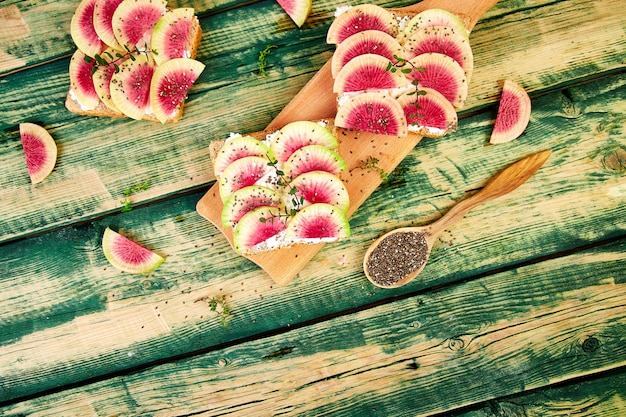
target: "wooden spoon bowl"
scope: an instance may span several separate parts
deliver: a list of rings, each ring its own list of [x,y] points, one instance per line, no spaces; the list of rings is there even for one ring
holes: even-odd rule
[[[544,150],[517,161],[498,173],[477,193],[457,204],[441,218],[427,226],[415,227],[406,227],[393,230],[385,234],[372,243],[365,254],[363,264],[364,271],[369,281],[380,288],[395,288],[406,284],[413,280],[424,268],[434,244],[440,233],[458,221],[470,210],[478,205],[511,192],[529,179],[545,162],[551,154],[551,150]]]

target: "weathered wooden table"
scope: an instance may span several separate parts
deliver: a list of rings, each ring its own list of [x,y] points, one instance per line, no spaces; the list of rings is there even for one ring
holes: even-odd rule
[[[207,146],[230,133],[261,131],[331,56],[333,48],[324,41],[337,1],[316,0],[307,23],[298,30],[274,1],[169,1],[169,6],[194,6],[205,32],[198,57],[207,68],[191,92],[183,119],[175,124],[77,116],[64,109],[69,57],[75,48],[68,31],[77,0],[3,0],[0,9],[0,415],[114,416],[159,415],[380,415],[624,415],[626,408],[626,14],[622,0],[500,0],[478,23],[470,37],[475,56],[475,70],[459,130],[441,140],[423,139],[350,219],[352,238],[325,246],[288,285],[277,285],[257,265],[235,254],[222,234],[196,211],[196,205],[214,182]],[[491,175],[519,158],[548,147],[553,155],[539,172],[515,192],[476,208],[440,238],[422,275],[410,284],[391,291],[371,286],[361,267],[364,252],[375,237],[396,227],[435,221],[457,201],[479,189]],[[509,144],[486,146],[496,113],[500,79],[514,79],[530,92],[533,102],[532,119],[524,135]],[[138,276],[119,272],[106,261],[99,244],[105,227],[122,230],[167,259],[154,273]],[[59,158],[53,174],[40,184],[30,185],[19,138],[18,123],[37,122],[49,130],[59,146]],[[131,195],[132,211],[120,212],[124,191],[145,180],[149,189]],[[257,62],[260,51],[271,45],[265,76],[259,74]],[[379,5],[399,8],[410,1],[381,1]],[[229,310],[218,315],[211,301],[218,301]]]

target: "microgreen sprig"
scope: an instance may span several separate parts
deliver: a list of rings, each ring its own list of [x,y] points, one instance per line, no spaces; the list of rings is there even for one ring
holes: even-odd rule
[[[135,193],[149,189],[150,186],[148,180],[145,180],[142,182],[134,185],[130,187],[123,191],[124,198],[120,202],[122,206],[121,212],[127,212],[133,209],[131,203],[130,196]]]
[[[408,75],[415,71],[424,72],[425,68],[421,67],[417,67],[410,61],[396,55],[394,55],[395,62],[389,61],[387,65],[386,70],[393,73],[399,71],[404,74]],[[410,95],[414,95],[415,99],[412,105],[416,108],[415,113],[407,114],[408,118],[416,119],[414,118],[424,117],[416,111],[420,108],[418,101],[418,96],[426,95],[426,91],[419,88],[419,82],[416,77],[415,79],[411,81],[411,85],[415,88],[413,90],[405,94]]]

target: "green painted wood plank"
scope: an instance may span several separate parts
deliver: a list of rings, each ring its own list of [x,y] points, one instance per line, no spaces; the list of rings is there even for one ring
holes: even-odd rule
[[[201,21],[206,32],[199,57],[208,67],[191,93],[184,120],[173,126],[144,122],[82,117],[67,112],[63,105],[68,83],[66,59],[5,77],[2,81],[8,99],[0,103],[0,130],[0,163],[4,168],[0,173],[0,241],[6,241],[106,214],[117,209],[124,190],[139,181],[149,180],[151,190],[133,197],[138,202],[147,202],[207,185],[213,178],[206,148],[212,139],[227,137],[229,132],[248,132],[260,130],[269,122],[330,55],[330,47],[324,43],[326,27],[314,15],[309,27],[296,31],[291,28],[273,1],[251,5],[255,13],[246,8],[229,10]],[[553,40],[571,31],[577,8],[572,7],[559,14],[552,3],[532,11],[532,18],[520,19],[520,15],[530,13],[521,2],[512,16],[492,15],[474,31],[477,65],[467,112],[475,111],[497,100],[497,79],[507,76],[520,81],[538,94],[563,83],[576,83],[600,73],[623,68],[624,56],[622,23],[617,15],[598,12],[609,8],[614,0],[603,0],[604,8],[596,10],[586,10],[584,28],[574,42],[581,51],[569,61],[565,70],[561,61],[544,58],[553,52]],[[28,180],[16,126],[22,121],[38,121],[50,129],[61,147],[57,168],[45,183],[33,187]],[[537,31],[537,24],[546,34],[541,44],[526,52],[538,57],[507,61],[511,56],[520,57],[521,51],[510,56],[510,35]],[[256,67],[258,52],[269,44],[277,44],[269,59],[268,79],[259,77]],[[617,33],[621,34],[614,43],[607,43],[605,37]],[[609,45],[598,53],[589,42]],[[268,21],[258,22],[257,15],[267,16]],[[590,58],[598,64],[592,67],[586,64]],[[556,74],[565,74],[565,81],[555,78]]]
[[[316,415],[353,416],[357,415],[414,416],[445,412],[526,391],[547,387],[554,384],[626,365],[626,275],[626,241],[622,241],[394,301],[372,308],[209,352],[4,407],[6,415],[30,414],[45,410],[48,415],[86,414],[101,415],[148,415],[171,412],[181,415]],[[613,402],[624,402],[622,389]],[[125,352],[140,353],[133,348]]]
[[[626,370],[621,369],[602,376],[574,384],[560,384],[528,393],[512,396],[491,401],[470,411],[450,414],[451,417],[481,417],[509,415],[548,416],[570,416],[591,417],[595,416],[612,417],[620,417],[624,413],[626,394]]]
[[[279,288],[252,263],[234,254],[218,231],[194,211],[202,192],[181,197],[3,245],[0,252],[0,321],[4,323],[0,351],[0,378],[6,399],[157,361],[299,324],[397,296],[447,284],[626,234],[624,171],[615,161],[626,149],[623,133],[626,75],[619,75],[535,99],[535,112],[527,133],[510,144],[485,147],[493,117],[488,111],[468,118],[454,139],[424,140],[351,219],[353,234],[348,241],[326,246],[288,287]],[[439,217],[457,201],[482,186],[486,180],[503,167],[525,155],[549,147],[554,153],[546,165],[528,182],[508,196],[476,208],[466,218],[441,237],[423,274],[411,284],[394,291],[376,289],[365,280],[361,268],[362,257],[370,241],[393,226],[425,223]],[[168,257],[165,263],[151,275],[137,277],[119,273],[108,265],[99,247],[102,232],[107,226],[128,231],[144,244]],[[226,296],[233,315],[226,329],[201,299]]]

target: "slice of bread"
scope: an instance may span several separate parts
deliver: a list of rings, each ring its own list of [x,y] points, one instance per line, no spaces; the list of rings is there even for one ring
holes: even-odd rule
[[[70,111],[77,114],[88,116],[115,117],[128,117],[116,109],[113,109],[107,106],[104,102],[100,101],[96,107],[89,109],[82,105],[70,91],[67,92],[65,103],[65,107]],[[192,39],[191,47],[189,53],[189,57],[195,60],[202,36],[202,30],[198,18],[194,17],[191,29]],[[169,123],[175,122],[181,119],[183,115],[184,102],[180,104],[176,113],[166,121]],[[142,119],[143,120],[158,121],[156,117],[148,111]]]

